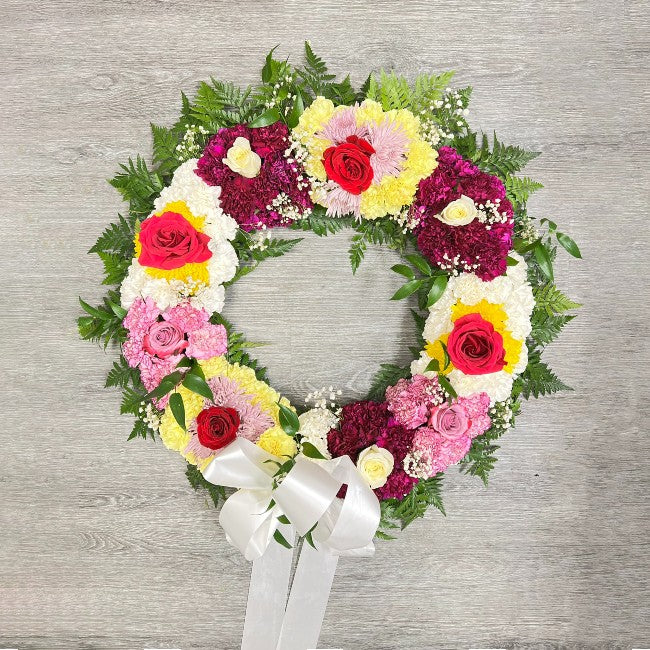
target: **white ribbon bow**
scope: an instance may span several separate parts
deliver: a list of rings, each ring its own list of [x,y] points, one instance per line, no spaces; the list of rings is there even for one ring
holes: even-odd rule
[[[351,555],[368,556],[374,553],[373,538],[380,520],[380,505],[374,493],[363,479],[349,457],[345,456],[317,463],[299,456],[294,466],[275,489],[273,475],[277,470],[276,462],[281,460],[246,439],[240,437],[219,452],[202,474],[210,483],[239,489],[223,505],[219,519],[230,543],[240,550],[247,560],[255,560],[264,554],[280,524],[278,517],[284,513],[300,535],[304,535],[314,527],[312,538],[317,548],[334,555]],[[335,497],[343,484],[347,485],[346,497],[342,499]]]

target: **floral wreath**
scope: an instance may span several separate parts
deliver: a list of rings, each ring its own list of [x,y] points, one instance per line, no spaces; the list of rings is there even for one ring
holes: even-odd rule
[[[578,306],[554,285],[553,265],[558,245],[580,258],[579,247],[550,220],[535,221],[527,213],[527,198],[543,185],[516,173],[539,154],[476,135],[466,122],[471,88],[450,89],[452,73],[418,76],[413,84],[393,73],[371,74],[358,91],[347,77],[338,82],[306,43],[306,64],[298,66],[266,56],[260,85],[245,90],[214,79],[201,85],[193,102],[183,95],[181,118],[170,128],[153,125],[153,164],[130,159],[110,182],[129,204],[128,214],[109,226],[90,250],[101,257],[110,289],[99,307],[80,302],[86,313],[78,321],[81,337],[119,346],[122,354],[108,374],[106,385],[123,389],[121,412],[137,417],[130,438],[158,438],[187,460],[187,476],[194,489],[207,488],[216,506],[226,499],[232,485],[209,468],[236,448],[249,458],[262,451],[273,487],[280,486],[299,464],[322,465],[347,457],[355,467],[355,478],[338,482],[332,500],[342,502],[358,477],[380,505],[372,534],[382,539],[421,516],[431,504],[444,513],[441,491],[443,473],[454,465],[486,482],[496,460],[497,440],[514,425],[522,400],[568,389],[541,359],[542,350],[557,337]],[[338,407],[334,388],[309,394],[306,409],[292,405],[269,385],[265,371],[250,354],[251,344],[221,316],[227,288],[267,259],[288,253],[301,239],[275,237],[275,232],[311,231],[323,237],[346,228],[355,229],[349,254],[353,272],[360,266],[367,244],[384,244],[403,255],[403,262],[391,268],[406,279],[392,300],[416,296],[418,309],[412,310],[420,341],[410,366],[381,365],[367,399]],[[268,533],[282,545],[290,545],[279,524],[289,523],[286,509],[272,513],[278,520]],[[314,526],[300,533],[310,544]]]

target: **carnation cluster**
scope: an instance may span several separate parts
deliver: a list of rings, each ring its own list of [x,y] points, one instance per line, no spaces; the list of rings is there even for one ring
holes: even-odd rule
[[[471,89],[450,87],[452,73],[422,74],[412,81],[387,72],[371,75],[362,88],[354,89],[347,77],[338,82],[307,44],[304,66],[267,56],[259,85],[247,91],[217,80],[202,84],[194,102],[184,98],[182,117],[171,127],[153,126],[155,163],[129,160],[111,182],[128,202],[128,213],[106,229],[92,250],[101,256],[110,290],[96,308],[81,301],[85,313],[78,321],[83,338],[119,346],[120,354],[106,382],[123,390],[122,411],[137,418],[130,438],[158,438],[188,463],[187,475],[195,488],[208,484],[202,474],[214,459],[241,444],[268,455],[264,470],[276,488],[305,458],[330,472],[342,458],[374,502],[373,490],[382,512],[379,537],[422,516],[428,504],[442,509],[441,478],[454,466],[485,481],[496,462],[494,441],[513,427],[523,400],[567,388],[542,359],[542,351],[571,319],[576,306],[555,284],[553,262],[560,247],[580,258],[578,245],[547,218],[537,222],[527,211],[528,197],[542,186],[518,172],[538,154],[474,134],[466,120]],[[402,257],[391,269],[405,279],[392,300],[410,299],[419,343],[404,365],[383,364],[365,398],[344,402],[342,391],[331,386],[312,391],[300,408],[276,391],[253,354],[255,346],[222,315],[230,286],[271,258],[288,254],[301,239],[290,235],[305,230],[323,236],[352,228],[350,261],[355,272],[368,245],[386,245]],[[210,489],[215,502],[226,493],[219,487]],[[337,498],[346,498],[347,486],[342,485]]]

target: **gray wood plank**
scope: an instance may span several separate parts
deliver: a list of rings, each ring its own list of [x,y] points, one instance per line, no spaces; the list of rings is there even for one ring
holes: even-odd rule
[[[4,423],[0,433],[0,646],[27,648],[238,648],[250,568],[226,542],[207,500],[187,487],[180,458],[157,444],[125,441],[130,422],[118,415],[118,395],[101,388],[113,356],[76,339],[77,294],[94,300],[101,295],[99,262],[84,253],[120,207],[119,197],[104,181],[127,156],[150,150],[148,122],[170,123],[178,113],[178,94],[211,75],[246,83],[255,81],[264,53],[280,42],[282,52],[298,58],[304,37],[340,72],[362,82],[370,68],[395,67],[411,77],[424,70],[457,69],[459,83],[473,84],[472,123],[509,141],[544,151],[528,172],[547,186],[530,204],[534,214],[555,218],[582,244],[584,262],[558,259],[558,280],[585,308],[547,355],[557,371],[576,391],[527,405],[517,430],[505,437],[490,487],[450,471],[446,491],[447,519],[432,513],[377,550],[375,558],[340,562],[320,646],[362,650],[499,647],[508,648],[648,648],[648,381],[648,143],[648,4],[616,1],[544,2],[418,1],[229,2],[31,2],[5,0],[0,7],[2,224],[3,230],[0,357]],[[310,237],[283,259],[267,263],[232,290],[226,313],[253,339],[271,343],[259,352],[277,388],[299,400],[311,386],[336,384],[349,400],[363,393],[379,362],[401,360],[412,336],[406,305],[387,301],[397,281],[387,270],[395,260],[389,251],[373,250],[355,278],[350,276],[344,235],[322,240]]]

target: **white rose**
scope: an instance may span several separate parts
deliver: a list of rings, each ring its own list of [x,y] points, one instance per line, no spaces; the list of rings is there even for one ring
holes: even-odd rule
[[[260,170],[261,164],[261,160],[260,156],[251,150],[250,143],[246,138],[241,137],[237,137],[227,153],[227,157],[221,160],[226,165],[233,171],[247,178],[253,178],[257,176]]]
[[[392,454],[386,449],[374,445],[360,452],[357,463],[357,468],[372,489],[382,487],[386,482],[388,477],[393,470],[394,464],[394,459]]]
[[[441,214],[435,216],[446,224],[453,226],[467,225],[476,218],[478,211],[472,199],[466,195],[462,195],[459,199],[453,201],[444,208]]]

